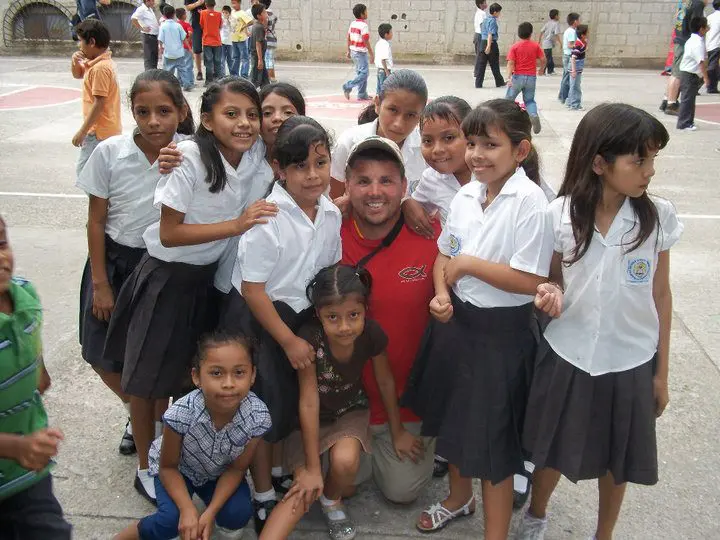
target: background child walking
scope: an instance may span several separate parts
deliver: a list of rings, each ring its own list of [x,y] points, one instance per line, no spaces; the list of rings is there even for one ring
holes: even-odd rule
[[[267,11],[264,5],[258,2],[252,6],[251,11],[255,21],[251,29],[250,44],[251,73],[250,78],[256,88],[260,89],[269,83],[269,76],[267,67],[265,64],[265,55],[267,48],[266,29],[268,21]]]
[[[692,34],[685,45],[683,57],[680,64],[681,80],[681,100],[676,127],[682,130],[693,131],[697,129],[694,123],[695,107],[697,94],[703,83],[707,86],[709,81],[707,73],[707,56],[704,41],[704,37],[708,29],[706,17],[696,17],[689,23]]]
[[[347,540],[355,537],[355,527],[341,499],[353,492],[362,452],[370,452],[368,400],[363,387],[362,376],[365,365],[372,360],[374,374],[391,425],[392,441],[398,459],[414,459],[421,452],[421,442],[406,431],[401,423],[393,376],[386,353],[387,337],[377,322],[366,318],[372,280],[368,271],[345,265],[335,265],[320,271],[308,287],[308,295],[315,312],[315,317],[298,330],[298,335],[310,343],[315,351],[315,363],[298,371],[299,384],[300,431],[295,431],[285,442],[287,466],[295,473],[293,485],[282,502],[273,512],[263,532],[262,539],[280,539],[288,536],[302,516],[318,497],[327,523],[330,537],[335,540]],[[321,469],[321,455],[328,452],[329,470],[324,479]]]
[[[221,10],[222,18],[221,34],[222,52],[221,66],[220,73],[220,77],[224,77],[227,73],[231,73],[235,62],[234,57],[234,51],[231,33],[231,14],[232,12],[230,6],[224,5]]]
[[[186,21],[187,13],[184,8],[176,8],[176,17],[178,22],[186,32],[186,37],[183,43],[183,52],[184,50],[183,60],[179,69],[179,79],[184,91],[190,91],[194,88],[193,65],[193,30],[191,25]]]
[[[205,86],[209,86],[212,81],[221,76],[222,70],[222,50],[221,29],[223,20],[221,13],[215,10],[216,0],[205,0],[206,9],[200,12],[200,27],[202,31],[202,43],[203,57],[205,64]]]
[[[537,76],[544,72],[546,60],[544,54],[538,43],[532,40],[533,27],[531,23],[525,22],[518,26],[518,36],[520,40],[511,46],[507,55],[508,87],[505,98],[514,101],[518,94],[522,93],[524,103],[532,124],[534,133],[538,134],[541,130],[541,125],[535,100],[535,95]]]
[[[347,34],[347,51],[346,56],[353,61],[354,68],[356,73],[354,78],[344,83],[342,87],[346,99],[350,99],[351,91],[357,87],[358,99],[363,100],[369,99],[367,92],[367,82],[369,74],[369,62],[373,62],[373,51],[370,41],[370,37],[369,28],[367,22],[368,15],[367,6],[363,4],[356,4],[353,8],[353,14],[356,18],[350,25]]]
[[[568,109],[575,110],[584,110],[582,106],[582,90],[581,85],[584,68],[587,45],[588,25],[579,25],[576,30],[576,39],[573,46],[570,61],[570,81],[567,105]]]
[[[535,464],[531,504],[515,537],[522,540],[543,540],[547,526],[547,505],[561,475],[572,481],[598,479],[599,499],[597,527],[591,539],[611,540],[628,482],[654,486],[658,479],[655,424],[668,402],[669,353],[672,301],[669,278],[671,249],[684,231],[670,201],[648,196],[647,189],[653,177],[655,156],[670,139],[664,126],[651,114],[626,104],[603,104],[591,110],[578,124],[559,197],[549,207],[554,233],[554,249],[550,276],[551,282],[539,285],[534,304],[553,317],[541,342],[528,404],[523,441]]]
[[[375,65],[377,68],[377,83],[376,94],[379,95],[383,84],[386,79],[391,73],[394,65],[392,56],[391,41],[393,37],[392,26],[386,23],[382,23],[378,28],[378,33],[380,38],[375,45]]]
[[[553,57],[553,50],[555,43],[561,44],[561,32],[559,20],[559,12],[556,8],[549,11],[549,19],[542,28],[538,41],[541,45],[545,55],[546,61],[546,73],[550,75],[554,74],[555,65]]]
[[[192,368],[192,379],[196,389],[174,402],[163,416],[164,427],[162,436],[153,442],[150,452],[150,473],[154,480],[158,503],[158,511],[129,526],[116,536],[116,540],[168,540],[175,537],[210,539],[215,526],[234,532],[241,530],[252,517],[250,490],[245,476],[257,445],[271,424],[267,407],[250,389],[255,379],[251,348],[243,339],[218,334],[205,338],[199,346]],[[191,499],[195,493],[207,506],[200,515]]]
[[[475,74],[475,88],[482,88],[483,86],[486,67],[489,62],[495,82],[496,87],[503,87],[506,83],[502,76],[499,64],[499,48],[498,44],[499,34],[498,17],[499,19],[503,7],[497,3],[492,3],[488,9],[489,15],[484,20],[482,24],[482,29],[480,47],[481,52]]]
[[[558,98],[561,103],[564,105],[569,93],[570,79],[570,64],[572,52],[577,36],[576,29],[580,23],[580,15],[573,12],[568,14],[567,19],[568,27],[563,34],[562,40],[563,58],[563,71]]]
[[[163,14],[166,19],[161,26],[157,39],[162,44],[163,54],[163,69],[176,76],[179,80],[183,74],[183,69],[185,61],[185,55],[184,44],[188,35],[185,30],[175,19],[176,9],[167,3],[163,8]]]

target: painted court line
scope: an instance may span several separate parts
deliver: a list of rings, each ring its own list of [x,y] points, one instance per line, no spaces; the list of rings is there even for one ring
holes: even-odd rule
[[[53,193],[14,192],[0,192],[0,197],[6,196],[11,197],[45,198],[76,199],[87,198],[86,194]],[[678,214],[678,218],[685,219],[716,220],[720,220],[720,215],[698,214]]]

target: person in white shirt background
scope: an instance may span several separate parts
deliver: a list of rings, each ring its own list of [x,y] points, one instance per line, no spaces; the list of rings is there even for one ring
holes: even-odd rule
[[[144,69],[157,69],[159,57],[158,44],[159,23],[156,15],[154,11],[155,0],[144,0],[142,4],[135,10],[131,16],[131,24],[140,30],[143,36],[143,47]]]
[[[680,64],[681,86],[681,100],[676,127],[680,130],[693,131],[697,129],[694,123],[695,107],[697,95],[704,81],[705,86],[709,86],[706,49],[704,37],[708,30],[708,25],[706,17],[694,17],[690,22],[690,29],[692,34],[685,44],[683,56]]]
[[[718,82],[720,78],[720,0],[713,0],[713,7],[715,11],[707,17],[708,24],[709,28],[705,38],[708,63],[707,72],[708,76],[707,93],[712,94],[719,93],[718,86]]]
[[[482,36],[481,38],[482,29],[482,25],[487,16],[487,0],[475,0],[476,8],[477,8],[474,17],[474,35],[473,42],[476,56],[474,72],[474,77],[478,78],[480,57],[483,52],[481,46]]]
[[[224,77],[226,74],[231,73],[235,65],[234,50],[232,38],[232,26],[231,17],[232,11],[229,5],[223,6],[221,11],[222,15],[222,25],[220,31],[222,47],[221,68],[220,77]]]
[[[594,107],[581,121],[573,139],[564,180],[557,199],[548,206],[555,240],[549,283],[540,284],[534,304],[554,318],[545,331],[538,353],[528,402],[523,441],[536,466],[531,503],[517,531],[516,540],[543,540],[547,526],[547,505],[561,475],[573,481],[597,479],[599,492],[598,522],[591,539],[611,540],[628,482],[653,486],[658,480],[656,421],[669,402],[668,383],[672,298],[670,286],[670,249],[679,239],[683,230],[671,201],[649,196],[647,190],[653,176],[655,156],[669,141],[668,131],[656,117],[633,106],[615,103]]]
[[[390,42],[393,38],[392,26],[386,22],[378,26],[378,33],[380,38],[375,45],[375,64],[377,68],[377,84],[376,93],[380,94],[381,89],[384,82],[391,73],[394,65],[393,60],[391,46]]]

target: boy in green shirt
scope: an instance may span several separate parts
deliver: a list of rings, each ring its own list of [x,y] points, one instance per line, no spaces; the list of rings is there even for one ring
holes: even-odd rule
[[[40,396],[51,383],[43,364],[41,337],[42,309],[35,289],[28,281],[12,277],[14,258],[7,236],[6,224],[0,215],[0,530],[2,538],[29,540],[70,540],[72,527],[64,520],[62,510],[52,491],[51,465],[63,435],[58,429],[48,428],[48,420]]]

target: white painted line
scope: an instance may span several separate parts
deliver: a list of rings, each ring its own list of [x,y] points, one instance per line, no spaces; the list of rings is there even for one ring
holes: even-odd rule
[[[38,87],[30,85],[28,86],[22,85],[23,87],[0,94],[0,98],[19,93],[36,88]]]
[[[720,215],[706,215],[686,214],[678,214],[677,217],[683,219],[689,219],[710,220],[720,220]]]
[[[4,108],[0,108],[0,112],[7,112],[22,111],[40,109],[59,106],[81,102],[81,98],[77,98],[71,100],[62,102],[42,105],[27,106],[23,107]]]
[[[24,197],[43,198],[59,198],[70,199],[87,198],[87,195],[83,194],[54,193],[43,193],[21,192],[0,192],[0,196]]]

